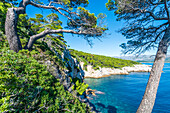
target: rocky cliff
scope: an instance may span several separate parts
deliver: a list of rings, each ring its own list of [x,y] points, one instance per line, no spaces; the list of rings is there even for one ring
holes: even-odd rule
[[[96,111],[96,110],[93,104],[91,104],[87,98],[86,89],[87,88],[85,83],[83,82],[85,74],[83,69],[79,62],[78,63],[77,59],[72,57],[69,50],[68,50],[66,46],[62,45],[63,46],[59,48],[62,48],[62,53],[60,54],[56,51],[53,50],[51,46],[52,46],[52,40],[51,42],[48,38],[47,43],[48,47],[61,59],[64,64],[64,67],[60,66],[59,65],[54,63],[49,60],[44,60],[43,58],[43,61],[39,61],[39,62],[43,62],[43,64],[45,64],[50,73],[58,79],[60,80],[60,84],[61,82],[67,91],[68,90],[71,93],[76,97],[78,97],[81,102],[86,103],[86,105],[90,107],[92,111]],[[79,85],[81,86],[77,86],[76,82],[78,81],[80,82]],[[84,91],[83,92],[81,95],[78,90]],[[74,87],[81,87],[77,90],[76,88],[74,90]],[[84,87],[86,88],[83,89],[83,87]],[[79,89],[81,88],[82,86],[82,89]]]

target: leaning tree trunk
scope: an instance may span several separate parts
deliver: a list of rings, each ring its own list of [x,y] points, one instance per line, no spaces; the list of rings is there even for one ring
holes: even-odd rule
[[[164,35],[164,36],[159,44],[158,50],[154,61],[148,82],[146,88],[145,93],[139,107],[137,111],[137,113],[151,113],[155,102],[157,91],[158,88],[161,75],[164,64],[165,58],[166,58],[167,50],[169,45],[170,37],[170,27],[168,27]]]
[[[12,50],[16,52],[17,52],[22,49],[21,43],[19,38],[17,34],[17,22],[18,16],[14,8],[8,8],[7,14],[6,14],[5,29],[5,33],[11,50]]]

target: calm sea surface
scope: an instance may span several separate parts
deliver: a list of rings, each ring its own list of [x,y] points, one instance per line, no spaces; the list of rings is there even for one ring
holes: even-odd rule
[[[97,96],[92,96],[90,100],[95,106],[97,109],[103,113],[135,113],[142,99],[145,89],[149,77],[149,73],[145,73],[141,72],[143,73],[132,73],[129,75],[114,75],[109,77],[98,79],[85,79],[85,82],[88,83],[91,88],[106,93],[104,94],[97,94]],[[170,63],[165,63],[165,64],[162,75],[158,90],[156,101],[154,106],[153,113],[170,113]],[[146,63],[144,64],[153,65],[150,63]]]

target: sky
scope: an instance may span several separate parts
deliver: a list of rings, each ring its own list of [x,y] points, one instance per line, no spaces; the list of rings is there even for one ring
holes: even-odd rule
[[[106,20],[106,24],[109,30],[108,29],[107,34],[105,37],[101,38],[101,41],[97,39],[92,39],[93,41],[93,46],[91,47],[86,40],[82,39],[84,38],[79,36],[68,34],[64,34],[64,38],[67,42],[67,46],[68,44],[70,47],[70,48],[85,52],[89,53],[102,55],[109,56],[122,56],[121,49],[119,45],[122,43],[126,43],[127,41],[121,34],[117,32],[119,29],[123,27],[124,23],[123,21],[116,21],[116,16],[115,16],[113,11],[108,11],[106,7],[105,8],[105,3],[107,3],[107,0],[89,0],[89,4],[87,8],[86,6],[86,9],[90,10],[90,13],[94,13],[97,17],[97,14],[101,13],[105,13],[107,16]],[[49,14],[49,10],[42,10],[37,8],[31,7],[33,6],[28,6],[27,9],[27,13],[29,17],[35,17],[34,15],[38,13],[45,15]],[[143,54],[148,55],[154,55],[156,54],[156,50],[152,50],[145,53]],[[65,21],[65,23],[63,23],[63,25],[67,25],[65,24],[67,19],[68,18],[61,16],[60,20]]]

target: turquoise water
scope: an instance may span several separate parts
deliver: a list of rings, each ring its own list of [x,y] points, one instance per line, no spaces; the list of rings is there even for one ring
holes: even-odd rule
[[[129,75],[114,75],[109,77],[98,79],[85,79],[85,82],[88,83],[91,88],[100,91],[104,92],[106,94],[97,94],[97,96],[92,96],[90,100],[95,106],[97,109],[103,113],[135,113],[142,99],[149,76],[149,73],[132,73]],[[161,79],[158,90],[156,101],[154,106],[153,113],[170,113],[170,63],[166,63],[164,67]],[[147,63],[148,65],[152,65],[151,63]]]

